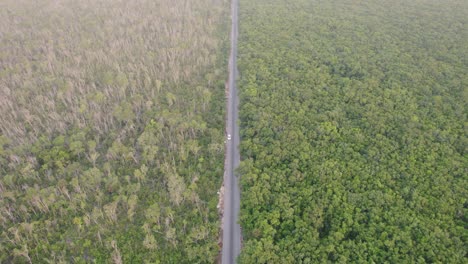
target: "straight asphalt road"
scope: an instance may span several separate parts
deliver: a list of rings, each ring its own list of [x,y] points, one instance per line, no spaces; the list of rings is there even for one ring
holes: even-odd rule
[[[240,160],[239,145],[240,137],[239,139],[238,114],[238,97],[236,84],[237,70],[237,48],[238,26],[238,0],[232,0],[231,13],[232,18],[231,37],[231,47],[229,65],[229,76],[228,85],[229,91],[227,103],[227,119],[226,130],[227,136],[226,145],[226,156],[224,178],[224,185],[225,189],[224,198],[223,233],[222,264],[233,264],[240,252],[241,244],[241,234],[240,225],[238,225],[240,204],[240,194],[238,178],[233,171],[239,166]]]

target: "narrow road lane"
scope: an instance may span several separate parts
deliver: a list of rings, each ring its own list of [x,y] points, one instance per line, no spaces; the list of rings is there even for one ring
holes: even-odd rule
[[[226,129],[227,133],[230,137],[227,141],[227,146],[224,179],[225,190],[224,199],[223,235],[222,264],[232,264],[240,253],[241,243],[241,234],[240,225],[238,224],[240,203],[240,195],[238,178],[235,176],[234,171],[239,165],[240,161],[239,144],[239,128],[237,123],[238,117],[238,99],[236,83],[237,71],[237,47],[238,25],[238,0],[232,0],[231,12],[232,16],[231,41],[231,46],[229,66],[229,93],[227,105],[228,109],[227,114],[227,125]]]

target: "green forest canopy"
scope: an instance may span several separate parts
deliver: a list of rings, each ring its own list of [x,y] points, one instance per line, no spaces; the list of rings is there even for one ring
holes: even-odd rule
[[[467,261],[468,235],[467,144],[466,129],[468,70],[468,1],[446,1],[424,0],[409,1],[343,0],[241,0],[239,53],[240,83],[241,153],[242,161],[240,172],[242,184],[241,223],[245,234],[240,263],[463,263]]]

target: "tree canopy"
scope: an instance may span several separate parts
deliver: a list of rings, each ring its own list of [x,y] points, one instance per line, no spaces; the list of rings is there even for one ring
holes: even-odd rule
[[[218,256],[219,216],[216,208],[223,171],[224,105],[227,58],[229,4],[224,0],[177,1],[165,0],[125,0],[81,1],[66,0],[26,1],[6,0],[0,2],[0,263],[213,263]]]
[[[409,1],[293,0],[241,0],[239,41],[241,152],[242,162],[239,171],[242,183],[241,224],[245,235],[240,263],[463,263],[467,261],[468,192],[466,119],[467,109],[468,36],[467,32],[468,2],[454,0],[446,1],[424,0]]]

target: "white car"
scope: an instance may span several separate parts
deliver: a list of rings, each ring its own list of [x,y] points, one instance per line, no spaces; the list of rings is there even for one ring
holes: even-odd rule
[[[231,140],[231,135],[229,134],[227,134],[227,139],[228,141]]]

